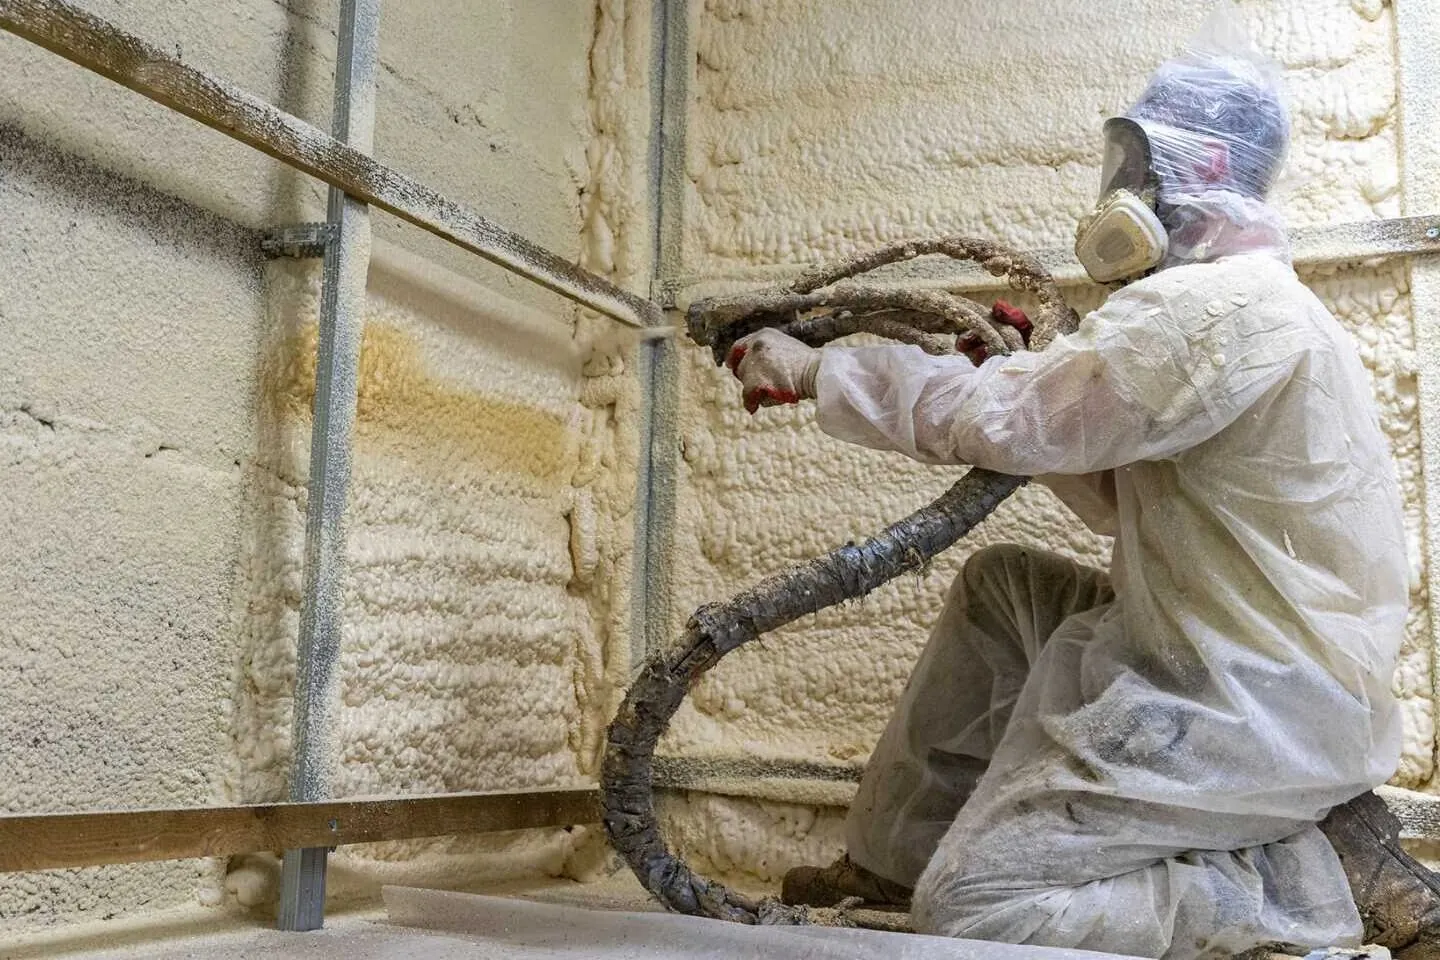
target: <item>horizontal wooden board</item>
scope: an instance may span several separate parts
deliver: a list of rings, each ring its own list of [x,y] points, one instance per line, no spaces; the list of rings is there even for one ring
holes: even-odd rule
[[[130,862],[217,856],[387,840],[598,823],[601,815],[598,789],[555,789],[515,793],[466,793],[420,797],[388,797],[324,802],[0,816],[0,872],[52,869]],[[1397,815],[1407,838],[1440,838],[1440,798],[1382,786],[1378,792]],[[657,788],[666,791],[693,789],[708,792],[682,759],[671,758],[664,773],[657,775]],[[813,776],[815,771],[784,768],[740,778],[725,792],[747,795],[765,781],[764,773]],[[851,769],[838,767],[826,780],[849,780],[855,775]]]
[[[600,819],[599,791],[593,789],[554,789],[517,793],[465,793],[423,797],[393,797],[303,803],[25,815],[0,817],[0,873],[131,862],[221,856],[250,852],[332,846],[373,841],[595,823]]]

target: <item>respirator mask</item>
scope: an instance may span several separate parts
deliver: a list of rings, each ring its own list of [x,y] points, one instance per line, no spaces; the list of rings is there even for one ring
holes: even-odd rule
[[[1091,278],[1101,284],[1139,275],[1157,266],[1164,260],[1168,247],[1167,231],[1155,210],[1160,183],[1154,169],[1149,139],[1140,124],[1128,118],[1112,118],[1103,126],[1106,142],[1100,197],[1094,212],[1079,224],[1076,235],[1075,253]]]

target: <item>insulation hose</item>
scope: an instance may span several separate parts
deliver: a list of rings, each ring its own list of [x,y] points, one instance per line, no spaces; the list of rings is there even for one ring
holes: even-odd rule
[[[676,912],[746,923],[804,924],[815,921],[806,907],[789,907],[769,898],[756,902],[695,873],[668,849],[661,835],[655,809],[652,768],[655,746],[692,686],[727,653],[771,630],[847,600],[859,598],[896,577],[921,567],[962,537],[1027,480],[974,467],[939,498],[858,545],[848,544],[745,590],[725,602],[702,605],[690,618],[681,642],[671,650],[651,654],[610,724],[602,772],[603,821],[611,842],[650,893]],[[737,339],[765,327],[775,327],[812,345],[862,332],[917,345],[931,353],[954,353],[954,336],[974,333],[994,355],[1025,347],[1017,331],[990,322],[987,307],[948,292],[863,285],[850,278],[890,263],[933,253],[973,261],[1039,299],[1029,349],[1044,349],[1056,336],[1073,331],[1079,322],[1050,276],[1034,258],[986,240],[954,237],[894,244],[813,269],[785,287],[694,303],[688,313],[688,334],[697,344],[710,346],[719,365]]]

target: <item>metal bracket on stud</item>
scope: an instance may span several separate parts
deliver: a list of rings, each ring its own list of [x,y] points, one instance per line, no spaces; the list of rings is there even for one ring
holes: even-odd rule
[[[329,222],[309,222],[278,227],[265,232],[261,240],[261,249],[266,256],[273,259],[283,257],[298,259],[323,258],[327,245],[334,239],[335,231]]]

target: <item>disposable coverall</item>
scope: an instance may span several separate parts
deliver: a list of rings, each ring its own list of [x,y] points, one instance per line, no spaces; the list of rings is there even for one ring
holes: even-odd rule
[[[1391,682],[1407,605],[1407,567],[1397,485],[1363,368],[1347,335],[1290,268],[1281,251],[1175,266],[1127,286],[1043,352],[989,358],[977,369],[962,357],[928,355],[909,345],[824,349],[816,378],[818,424],[831,436],[936,464],[969,464],[1045,480],[1096,530],[1116,537],[1109,576],[1040,552],[1011,547],[981,551],[967,563],[868,768],[847,824],[850,857],[882,877],[915,887],[913,918],[924,933],[1180,958],[1225,953],[1268,942],[1311,947],[1356,942],[1361,928],[1339,861],[1315,825],[1331,807],[1385,781],[1395,770],[1401,743]]]
[[[835,437],[935,464],[969,464],[1045,481],[1092,528],[1115,538],[1109,574],[1017,546],[980,551],[967,562],[867,769],[847,824],[849,858],[822,870],[803,866],[786,878],[795,896],[913,886],[912,916],[922,932],[1189,960],[1274,943],[1305,949],[1357,941],[1362,927],[1340,859],[1316,822],[1393,774],[1401,740],[1391,680],[1407,610],[1408,572],[1398,489],[1364,369],[1347,335],[1292,271],[1281,217],[1264,202],[1282,164],[1290,129],[1274,69],[1217,22],[1197,46],[1162,65],[1126,115],[1106,121],[1100,201],[1077,230],[1076,253],[1094,279],[1125,278],[1162,268],[1123,288],[1047,349],[972,362],[903,346],[810,348],[772,329],[741,338],[730,357],[750,408],[815,397],[819,427]],[[1440,883],[1376,842],[1346,850],[1351,862],[1394,879],[1359,881],[1429,911]]]

